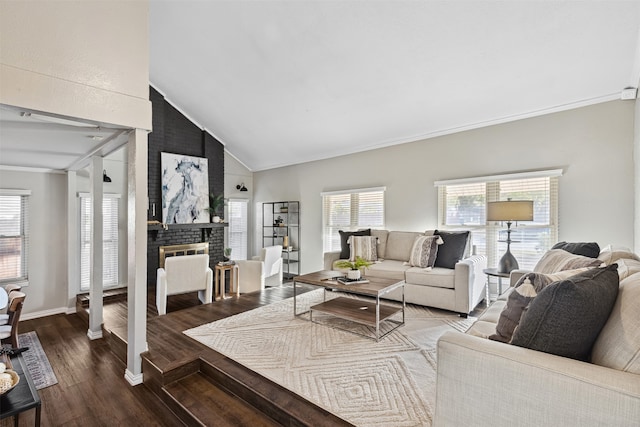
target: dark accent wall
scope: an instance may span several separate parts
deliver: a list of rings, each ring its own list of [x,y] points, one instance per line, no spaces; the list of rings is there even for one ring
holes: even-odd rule
[[[209,193],[222,194],[224,190],[224,146],[211,135],[198,127],[167,102],[161,94],[151,87],[150,98],[152,105],[152,119],[153,129],[148,138],[148,190],[149,204],[148,219],[162,222],[161,167],[161,153],[166,152],[207,158],[209,171]],[[148,231],[147,268],[148,284],[155,286],[157,268],[159,264],[158,251],[159,246],[192,243],[208,241],[211,266],[223,259],[224,235],[224,228],[217,224],[213,225],[196,224],[192,225],[169,226],[168,231],[156,226]],[[155,217],[150,207],[155,203]]]

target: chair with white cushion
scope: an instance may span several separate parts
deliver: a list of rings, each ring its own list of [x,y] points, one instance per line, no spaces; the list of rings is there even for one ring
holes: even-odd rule
[[[18,325],[22,309],[26,295],[22,292],[12,290],[9,302],[8,311],[8,323],[4,325],[0,326],[0,342],[9,341],[13,348],[19,348],[18,335]]]
[[[252,260],[237,260],[236,262],[239,268],[239,281],[240,293],[247,293],[262,290],[267,286],[278,286],[282,285],[283,279],[283,274],[282,245],[273,246],[262,248],[260,255],[252,258]]]
[[[198,298],[203,303],[212,303],[213,291],[213,272],[209,265],[209,255],[205,254],[197,254],[195,255],[173,256],[165,259],[164,264],[164,268],[158,268],[157,274],[156,304],[159,316],[166,314],[167,296],[198,291]]]

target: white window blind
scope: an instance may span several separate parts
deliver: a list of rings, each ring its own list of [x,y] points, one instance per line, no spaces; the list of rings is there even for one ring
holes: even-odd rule
[[[496,266],[500,257],[506,252],[506,225],[499,223],[486,223],[486,202],[505,200],[534,200],[534,220],[530,222],[522,222],[512,225],[512,243],[510,249],[518,261],[520,268],[532,269],[545,251],[549,249],[558,239],[558,171],[554,170],[545,174],[543,171],[527,174],[501,175],[497,177],[486,177],[487,181],[483,182],[481,178],[470,178],[462,180],[453,180],[439,183],[439,226],[443,228],[460,229],[470,229],[472,233],[472,243],[476,253],[487,255],[489,266]]]
[[[29,246],[28,205],[28,199],[30,192],[26,190],[0,190],[0,284],[28,282],[28,250]]]
[[[339,230],[356,230],[362,228],[384,228],[384,194],[385,188],[361,189],[322,193],[323,200],[324,252],[340,250],[340,243]]]
[[[103,200],[103,288],[118,286],[118,219],[119,195],[104,195]],[[84,193],[80,195],[80,268],[80,291],[90,290],[90,264],[92,208],[91,199],[90,195]]]
[[[229,224],[228,229],[228,245],[232,250],[231,255],[231,259],[238,260],[247,260],[248,236],[248,200],[244,199],[230,199],[228,202],[228,220]]]

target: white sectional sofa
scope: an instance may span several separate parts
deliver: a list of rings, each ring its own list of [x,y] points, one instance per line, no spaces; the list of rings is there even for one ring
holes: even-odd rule
[[[364,270],[365,277],[381,277],[405,280],[405,302],[455,311],[466,317],[485,297],[486,277],[483,272],[487,265],[486,256],[467,256],[470,251],[468,247],[465,251],[466,256],[455,264],[454,268],[435,267],[428,269],[406,265],[409,258],[412,247],[417,236],[433,235],[434,230],[429,230],[425,232],[414,232],[379,230],[371,230],[371,236],[378,237],[377,252],[379,261]],[[334,265],[340,258],[340,251],[324,253],[324,270],[338,270]],[[391,299],[400,300],[400,293],[389,294]]]
[[[511,292],[515,292],[512,286],[494,303],[490,306],[466,333],[447,332],[439,339],[437,347],[437,384],[434,426],[557,426],[640,426],[640,291],[640,257],[628,251],[612,250],[608,246],[598,258],[607,265],[617,263],[620,282],[615,303],[592,348],[588,361],[578,360],[486,338],[494,333],[501,314]],[[511,286],[522,275],[521,271],[512,275]]]

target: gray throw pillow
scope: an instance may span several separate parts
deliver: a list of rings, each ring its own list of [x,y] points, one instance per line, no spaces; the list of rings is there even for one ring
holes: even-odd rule
[[[435,262],[435,267],[439,267],[452,269],[455,268],[455,264],[463,258],[470,236],[470,231],[452,232],[436,230],[433,235],[440,235],[444,243],[438,246],[437,254]]]
[[[532,273],[528,273],[522,276],[514,286],[513,290],[508,296],[506,305],[501,312],[496,327],[496,332],[488,337],[489,339],[506,343],[510,342],[514,331],[520,322],[523,314],[534,299],[545,287],[557,281],[566,279],[588,269],[584,268],[583,269],[567,270],[552,274]]]
[[[592,258],[597,258],[600,253],[600,248],[597,242],[581,242],[569,243],[563,241],[555,244],[551,249],[561,249],[576,255],[580,255]]]
[[[588,361],[594,343],[607,320],[615,303],[618,292],[619,284],[617,265],[615,264],[602,268],[595,268],[551,284],[544,288],[530,304],[528,309],[523,315],[518,326],[514,332],[511,344],[578,360]]]
[[[349,231],[345,231],[339,230],[341,245],[340,259],[350,259],[350,247],[348,243],[349,236],[371,236],[371,229],[366,229],[364,230],[360,230],[351,232]]]

